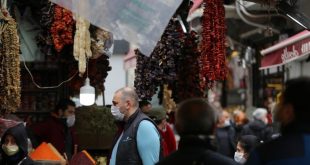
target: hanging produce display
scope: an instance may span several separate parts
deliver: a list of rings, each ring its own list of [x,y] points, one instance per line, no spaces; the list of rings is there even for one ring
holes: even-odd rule
[[[15,21],[9,14],[5,8],[1,8],[0,11],[0,32],[1,36],[0,41],[0,96],[0,110],[2,114],[16,111],[20,104],[20,66],[19,47],[20,47],[19,43],[19,39],[17,31],[17,25]]]
[[[173,97],[176,102],[180,102],[186,99],[196,97],[203,97],[204,95],[204,89],[200,87],[200,82],[199,71],[200,73],[199,60],[201,54],[198,50],[198,37],[196,33],[194,32],[190,32],[192,33],[188,34],[184,43],[184,47],[182,51],[182,55],[177,62],[178,64],[178,71],[177,73],[178,77],[178,81],[175,82],[171,87],[173,90]]]
[[[54,8],[54,15],[53,19],[54,19],[52,24],[50,30],[52,37],[54,45],[56,51],[59,52],[63,49],[65,45],[69,45],[73,44],[73,33],[74,23],[75,23],[73,19],[72,14],[70,11],[63,8],[57,5],[55,5]]]
[[[226,28],[225,23],[225,10],[223,4],[223,0],[204,0],[205,7],[202,19],[202,24],[203,28],[202,35],[202,41],[200,47],[201,55],[200,62],[201,72],[200,70],[201,81],[201,85],[203,89],[207,87],[209,88],[213,85],[215,81],[220,80],[224,80],[226,76],[227,70],[225,58],[225,32]]]
[[[94,26],[91,26],[91,43],[92,59],[94,59],[98,58],[102,55],[106,55],[110,57],[112,55],[113,51],[113,45],[114,41],[113,38],[113,34],[107,31]]]
[[[172,19],[169,23],[165,31],[150,57],[145,56],[136,50],[137,60],[137,67],[135,73],[136,77],[135,78],[135,87],[138,95],[140,99],[151,100],[152,96],[156,93],[158,86],[164,84],[168,84],[172,83],[177,79],[176,68],[176,62],[181,55],[182,48],[184,40],[182,29],[179,22],[175,21]]]
[[[78,61],[79,71],[81,77],[85,72],[86,70],[87,60],[92,57],[91,44],[90,32],[89,31],[90,23],[85,19],[81,17],[76,15],[75,17],[76,19],[76,30],[74,38],[73,54],[76,61]]]
[[[40,34],[36,37],[37,43],[41,50],[41,52],[45,54],[46,55],[53,55],[54,49],[54,44],[52,36],[50,31],[54,18],[54,7],[55,5],[49,1],[41,1],[42,8],[41,9],[41,16],[40,23],[41,29],[42,29]]]
[[[163,90],[163,99],[162,104],[166,111],[169,113],[172,111],[174,111],[176,108],[176,104],[172,98],[172,92],[173,94],[172,89],[171,91],[168,87],[168,85],[164,85]]]

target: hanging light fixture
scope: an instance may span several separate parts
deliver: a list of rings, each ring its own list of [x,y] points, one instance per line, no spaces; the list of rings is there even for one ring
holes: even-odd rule
[[[88,60],[87,63],[87,78],[86,78],[84,86],[83,85],[80,89],[80,103],[85,106],[89,106],[94,104],[95,102],[95,89],[94,87],[90,85],[90,81],[88,77]]]

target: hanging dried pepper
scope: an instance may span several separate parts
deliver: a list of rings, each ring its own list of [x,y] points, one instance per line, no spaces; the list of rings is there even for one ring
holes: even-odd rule
[[[19,43],[19,39],[17,31],[17,25],[15,21],[8,13],[5,9],[1,9],[0,12],[4,13],[0,19],[1,21],[1,34],[0,60],[0,111],[3,115],[3,113],[8,113],[16,111],[20,104],[20,70]]]
[[[52,24],[51,29],[50,29],[56,51],[59,52],[62,50],[65,45],[69,45],[73,44],[73,33],[74,23],[75,23],[73,19],[72,14],[71,12],[57,5],[55,5],[54,10],[54,21]]]
[[[204,0],[206,6],[205,7],[202,19],[202,27],[203,25],[202,38],[203,38],[200,47],[201,53],[200,65],[201,69],[200,73],[201,81],[201,86],[204,90],[207,86],[209,88],[213,85],[215,81],[220,80],[224,80],[226,76],[227,70],[225,59],[225,34],[226,30],[225,21],[225,10],[223,4],[223,0]]]

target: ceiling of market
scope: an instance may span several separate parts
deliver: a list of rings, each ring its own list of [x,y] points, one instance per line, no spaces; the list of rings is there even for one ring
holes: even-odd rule
[[[288,3],[293,3],[295,4],[293,8],[298,11],[304,13],[308,20],[310,20],[310,9],[309,11],[310,4],[310,0],[224,0],[225,4],[227,31],[228,36],[236,43],[240,43],[243,45],[265,45],[265,43],[271,43],[279,39],[279,34],[287,33],[289,36],[303,30],[303,28],[293,21],[284,15],[279,12],[276,8],[276,4],[279,2],[284,1]],[[35,19],[39,21],[40,17],[39,15],[40,7],[40,2],[48,0],[41,0],[38,4],[38,0],[15,0],[19,5],[21,9],[25,6],[31,6]],[[259,27],[251,25],[257,23]],[[238,15],[238,7],[241,11]],[[251,24],[245,22],[244,19],[251,23]],[[240,13],[243,15],[240,17]],[[236,5],[240,5],[239,7]]]

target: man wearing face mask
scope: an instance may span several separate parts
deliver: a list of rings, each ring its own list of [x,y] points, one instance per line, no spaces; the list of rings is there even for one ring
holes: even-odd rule
[[[66,153],[67,157],[70,159],[73,153],[74,147],[76,144],[77,146],[77,141],[74,128],[75,118],[75,104],[72,100],[68,99],[63,99],[58,102],[58,103],[53,112],[51,112],[51,116],[47,119],[41,123],[31,126],[31,128],[37,137],[39,141],[44,142],[50,143],[62,154]]]
[[[269,142],[262,145],[256,149],[251,154],[246,164],[249,165],[309,165],[310,163],[310,104],[309,100],[310,92],[310,77],[302,77],[300,78],[292,79],[286,82],[285,89],[280,98],[280,103],[276,106],[275,115],[275,120],[279,122],[281,126],[281,136]]]
[[[268,119],[267,115],[268,113],[266,109],[264,108],[257,108],[253,113],[253,122],[252,120],[249,124],[245,125],[241,133],[241,135],[253,135],[257,137],[260,141],[265,142],[270,141],[272,138],[273,133],[273,129],[271,125],[268,124]]]
[[[233,158],[236,146],[235,130],[233,126],[231,124],[230,118],[230,114],[226,111],[221,111],[219,115],[219,117],[216,132],[215,134],[216,136],[218,147],[218,152],[222,154],[231,158]]]
[[[115,93],[113,99],[113,104],[111,108],[111,112],[115,119],[123,122],[122,130],[116,137],[114,143],[111,157],[110,161],[110,165],[153,165],[158,162],[161,156],[160,136],[159,132],[156,127],[156,124],[139,109],[138,97],[134,89],[127,87],[119,89]]]
[[[34,165],[34,162],[28,156],[28,151],[27,134],[24,125],[21,123],[10,128],[6,131],[5,132],[1,138],[1,146],[0,150],[2,159],[0,162],[1,165]]]

